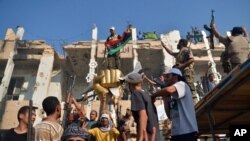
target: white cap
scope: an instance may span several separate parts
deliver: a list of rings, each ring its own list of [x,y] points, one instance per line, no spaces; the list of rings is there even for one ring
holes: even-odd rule
[[[112,26],[111,25],[110,30],[115,30],[115,28],[116,27]]]
[[[173,68],[163,73],[164,74],[172,74],[170,73],[178,75],[182,77],[182,74],[180,70],[176,68]]]
[[[109,115],[104,113],[104,114],[101,115],[101,118],[108,118],[109,120]]]

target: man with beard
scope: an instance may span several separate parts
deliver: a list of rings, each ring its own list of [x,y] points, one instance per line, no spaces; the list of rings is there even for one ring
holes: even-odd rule
[[[59,101],[56,97],[52,96],[48,96],[50,97],[45,98],[42,103],[43,108],[47,116],[47,117],[42,120],[42,122],[38,123],[35,127],[35,141],[59,141],[63,133],[63,129],[61,125],[58,122],[58,121],[61,116],[61,106]]]
[[[114,126],[113,128],[112,121],[108,112],[104,111],[101,116],[100,119],[100,127],[98,127],[91,129],[87,130],[86,128],[83,128],[85,132],[86,132],[95,137],[96,139],[96,141],[116,141],[118,136],[119,136],[120,133],[119,132]]]
[[[198,140],[196,135],[198,131],[198,128],[195,114],[195,110],[193,104],[191,92],[190,87],[186,84],[184,79],[180,70],[176,68],[173,68],[166,72],[166,82],[170,85],[166,87],[157,92],[152,95],[152,99],[154,99],[159,96],[166,97],[171,97],[168,103],[170,110],[170,118],[172,122],[171,137],[171,141],[194,141]]]

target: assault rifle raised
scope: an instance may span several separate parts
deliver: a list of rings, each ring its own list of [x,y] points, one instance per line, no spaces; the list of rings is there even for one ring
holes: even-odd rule
[[[210,40],[210,49],[214,49],[214,42],[213,38],[214,40],[214,35],[211,29],[214,23],[214,12],[215,12],[212,8],[211,14],[211,18],[210,27],[207,27],[209,26],[205,24],[204,27],[204,29],[208,31],[210,34],[209,36]]]

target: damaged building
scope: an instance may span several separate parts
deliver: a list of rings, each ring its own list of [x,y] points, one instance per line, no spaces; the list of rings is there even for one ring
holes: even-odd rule
[[[12,29],[8,29],[4,38],[0,42],[0,125],[0,129],[8,129],[17,125],[16,113],[21,105],[28,105],[29,100],[33,100],[33,105],[38,106],[36,123],[40,121],[44,116],[41,104],[44,98],[48,96],[55,96],[62,102],[62,106],[64,106],[69,90],[78,99],[88,94],[89,90],[88,90],[93,74],[98,74],[102,69],[106,68],[106,63],[104,59],[105,40],[100,40],[80,41],[64,46],[65,55],[58,54],[51,45],[47,44],[45,40],[25,40],[18,38],[17,40],[17,35]],[[175,59],[167,53],[162,46],[160,41],[140,40],[141,41],[131,40],[121,51],[121,69],[123,74],[127,74],[133,70],[135,66],[135,60],[140,62],[144,72],[148,76],[157,77],[161,75],[165,68],[173,67]],[[191,44],[190,47],[194,55],[195,63],[195,81],[201,81],[201,77],[204,76],[207,69],[209,59],[207,55],[207,50],[204,43],[201,42],[196,44]],[[224,50],[223,46],[216,46],[212,52],[213,58],[216,64],[217,71],[223,75],[220,60],[220,53]],[[170,40],[166,40],[175,48],[181,35],[178,31],[173,31],[166,34],[167,36],[171,36]],[[98,109],[98,100],[91,98],[86,103],[86,112],[89,113],[91,109]],[[129,100],[121,100],[122,112],[124,113],[130,102]],[[148,88],[148,84],[144,81],[146,90]],[[91,64],[91,60],[97,63]],[[174,52],[178,50],[173,47]]]

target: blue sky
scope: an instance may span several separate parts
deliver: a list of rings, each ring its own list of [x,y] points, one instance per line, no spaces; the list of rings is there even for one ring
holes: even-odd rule
[[[93,23],[98,26],[99,33],[98,39],[106,39],[109,33],[108,30],[111,25],[115,26],[117,30],[117,33],[122,33],[128,23],[132,24],[139,30],[144,32],[151,31],[155,31],[160,34],[176,29],[180,30],[182,36],[185,37],[186,33],[191,30],[191,26],[195,26],[202,30],[203,24],[210,24],[211,9],[215,9],[215,17],[217,28],[222,33],[233,28],[233,26],[244,26],[250,30],[250,0],[0,0],[0,35],[3,40],[7,27],[15,28],[18,24],[24,26],[25,30],[24,39],[41,39],[45,40],[59,49],[59,45],[63,42],[68,43],[81,40],[91,40],[91,30]]]

